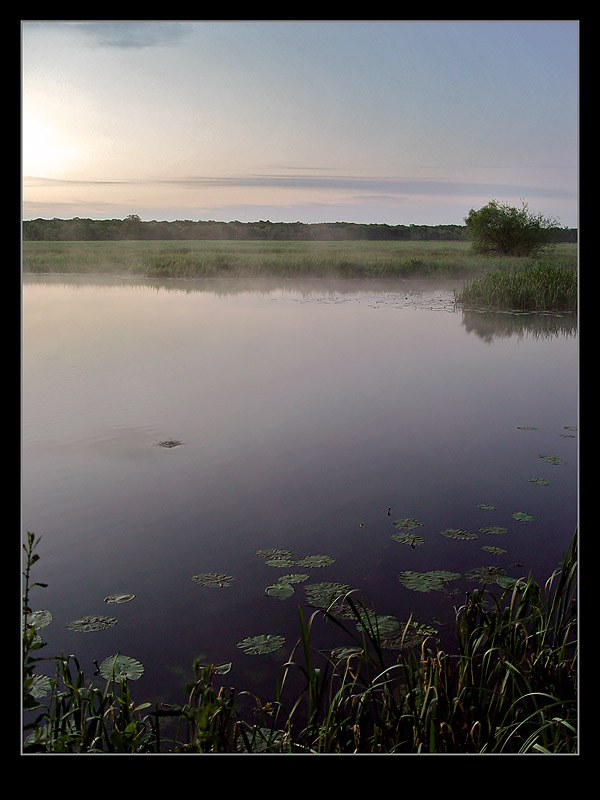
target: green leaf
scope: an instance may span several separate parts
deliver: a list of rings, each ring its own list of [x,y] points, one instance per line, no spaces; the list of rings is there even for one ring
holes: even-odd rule
[[[101,675],[107,680],[119,680],[124,679],[133,680],[137,680],[144,674],[144,666],[137,660],[128,656],[118,654],[106,658],[100,665],[99,670]]]

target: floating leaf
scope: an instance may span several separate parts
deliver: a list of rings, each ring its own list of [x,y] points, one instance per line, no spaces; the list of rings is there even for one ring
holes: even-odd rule
[[[539,430],[539,428],[533,426],[529,426],[525,425],[527,426],[517,426],[517,429],[522,430]]]
[[[301,573],[303,574],[287,574],[282,576],[278,579],[278,583],[286,583],[291,584],[300,583],[306,581],[310,576],[307,574]]]
[[[487,552],[494,554],[494,555],[503,554],[507,552],[505,549],[499,547],[493,546],[482,546],[482,549],[486,551]]]
[[[29,690],[32,696],[37,699],[46,696],[51,689],[52,685],[51,679],[48,676],[40,674],[34,674],[33,677],[32,683]]]
[[[179,440],[170,439],[157,442],[157,446],[169,449],[179,446],[183,444],[183,442]]]
[[[444,590],[447,582],[460,578],[460,574],[454,572],[434,570],[427,572],[405,571],[399,573],[398,578],[400,582],[407,588],[415,591],[428,592],[435,590]]]
[[[104,602],[110,604],[120,604],[129,602],[135,598],[134,594],[121,593],[117,593],[104,598]]]
[[[481,503],[476,506],[479,508],[485,510],[496,510],[496,506],[489,504]]]
[[[342,646],[334,648],[330,652],[330,656],[335,659],[339,660],[345,658],[349,658],[356,655],[362,655],[364,652],[363,648],[352,646]]]
[[[498,576],[503,576],[506,574],[504,569],[499,566],[481,566],[483,567],[476,568],[467,573],[466,576],[469,580],[476,580],[483,584],[496,582]]]
[[[442,535],[448,538],[460,540],[469,540],[478,539],[477,534],[471,532],[467,530],[461,529],[449,528],[441,531],[441,535]]]
[[[47,610],[39,610],[28,614],[28,625],[33,626],[37,631],[51,624],[53,617],[52,613]]]
[[[88,615],[67,623],[67,628],[79,632],[89,632],[102,630],[113,626],[117,623],[117,619],[101,615]]]
[[[419,624],[411,620],[409,623],[404,622],[400,624],[399,630],[395,633],[391,633],[384,636],[381,640],[382,647],[386,649],[399,649],[409,647],[415,647],[421,645],[424,640],[430,636],[434,636],[438,632],[436,628],[422,624]]]
[[[333,582],[320,582],[304,586],[308,602],[313,605],[326,607],[330,605],[332,601],[341,595],[344,595],[351,591],[351,587],[345,584]]]
[[[516,512],[512,514],[514,519],[519,521],[526,522],[533,521],[534,517],[528,513],[522,512]]]
[[[205,573],[191,576],[192,581],[204,586],[219,587],[229,586],[235,578],[226,574],[212,573]]]
[[[577,426],[570,426],[568,425],[563,427],[566,430],[572,431],[576,431],[578,430]]]
[[[366,614],[362,608],[358,615],[364,618],[357,622],[358,630],[373,631],[378,632],[381,637],[394,634],[399,629],[400,623],[396,618],[390,615],[377,615],[369,609]]]
[[[294,593],[294,588],[289,584],[279,582],[269,586],[265,589],[265,593],[270,596],[278,598],[279,600],[283,600],[289,597]]]
[[[294,562],[296,566],[309,567],[321,567],[328,566],[335,563],[335,559],[326,555],[310,555],[299,559]]]
[[[422,526],[424,524],[413,518],[404,518],[393,521],[393,525],[398,528],[409,529],[413,529],[417,527]]]
[[[543,459],[546,462],[555,465],[560,465],[568,463],[561,459],[557,456],[553,454],[539,454],[539,457]]]
[[[530,478],[529,481],[530,482],[536,485],[542,485],[544,486],[549,485],[549,481],[543,478],[537,477],[539,478]]]
[[[240,648],[247,654],[263,654],[272,652],[281,648],[285,642],[285,637],[273,634],[262,634],[250,637],[247,637],[236,645]]]
[[[410,544],[410,546],[414,548],[415,546],[422,545],[425,540],[421,537],[413,533],[406,532],[404,533],[399,533],[391,534],[392,539],[401,543]]]
[[[501,526],[485,526],[479,528],[479,531],[484,533],[497,535],[500,534],[504,534],[508,533],[508,528]]]
[[[101,675],[107,680],[120,680],[122,679],[135,680],[139,679],[144,673],[144,666],[137,660],[128,656],[119,654],[106,658],[100,665],[99,670]]]

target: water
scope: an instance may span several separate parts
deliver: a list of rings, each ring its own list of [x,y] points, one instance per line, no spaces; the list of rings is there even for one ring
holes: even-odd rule
[[[377,612],[436,626],[444,642],[451,641],[455,608],[477,584],[465,576],[470,570],[494,563],[516,578],[530,571],[541,582],[555,569],[577,525],[577,376],[577,336],[569,317],[467,313],[454,307],[452,286],[417,282],[245,284],[239,281],[146,283],[111,278],[25,277],[23,288],[22,528],[42,536],[34,578],[49,585],[33,592],[32,607],[49,609],[55,619],[44,631],[47,655],[74,653],[91,679],[94,663],[119,651],[144,663],[145,674],[134,687],[140,699],[180,703],[195,656],[208,663],[234,663],[223,683],[269,696],[276,672],[298,638],[298,605],[309,615],[303,583],[283,602],[264,593],[283,572],[310,573],[307,583],[337,581],[362,591]],[[267,565],[256,550],[287,547],[298,557],[323,553],[336,560],[329,567],[280,569]],[[399,572],[435,570],[461,573],[443,592],[417,593],[399,584]],[[285,646],[274,654],[247,656],[236,646],[243,638],[265,633],[285,635]],[[394,519],[418,519],[424,544],[414,548],[391,539]],[[93,634],[70,631],[66,624],[90,613],[117,617],[116,626]],[[234,576],[231,586],[214,588],[196,585],[190,576],[208,571]],[[331,647],[344,642],[331,625],[315,629],[315,644]],[[439,535],[450,526],[478,533],[477,540],[458,541]],[[103,599],[117,591],[136,594],[128,604],[107,605]],[[507,526],[503,536],[480,533],[482,526]],[[539,454],[555,454],[566,464],[548,464]],[[507,552],[492,556],[482,545],[500,546]],[[530,513],[532,522],[516,521],[512,514]],[[157,444],[167,439],[183,442],[168,449]],[[542,487],[529,481],[539,476],[550,482]]]

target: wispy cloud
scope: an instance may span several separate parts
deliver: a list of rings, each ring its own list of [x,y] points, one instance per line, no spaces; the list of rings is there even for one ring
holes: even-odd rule
[[[84,35],[89,43],[94,46],[125,48],[143,48],[179,44],[190,35],[190,27],[184,22],[162,21],[118,20],[116,21],[54,21],[26,22],[32,28],[70,32]]]
[[[330,190],[367,193],[371,195],[398,196],[468,196],[484,194],[492,197],[496,194],[553,198],[572,198],[576,196],[575,192],[560,188],[552,188],[528,185],[425,179],[409,179],[400,177],[354,176],[263,174],[253,174],[241,176],[190,176],[181,178],[112,180],[78,180],[25,177],[26,186],[84,186],[105,185],[172,186],[184,188],[270,188]]]

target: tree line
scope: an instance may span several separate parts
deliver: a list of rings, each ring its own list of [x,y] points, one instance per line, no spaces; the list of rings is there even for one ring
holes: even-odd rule
[[[75,217],[71,219],[36,219],[23,221],[23,241],[38,241],[201,240],[240,240],[244,241],[261,240],[300,241],[426,241],[460,241],[466,239],[467,227],[463,225],[394,225],[374,223],[369,224],[338,222],[332,223],[272,222],[268,220],[247,223],[236,221],[229,222],[180,220],[170,221],[142,221],[138,215],[132,214],[123,219],[109,219],[99,220]],[[577,242],[577,229],[558,228],[556,242]]]

